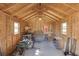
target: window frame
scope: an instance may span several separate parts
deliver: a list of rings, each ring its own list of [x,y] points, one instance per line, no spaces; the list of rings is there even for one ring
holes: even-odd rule
[[[14,32],[14,35],[20,34],[20,23],[19,22],[15,22],[13,23],[14,27],[13,30],[14,30],[13,34]]]
[[[67,35],[67,26],[68,28],[67,22],[62,22],[61,25],[61,32],[63,35]]]

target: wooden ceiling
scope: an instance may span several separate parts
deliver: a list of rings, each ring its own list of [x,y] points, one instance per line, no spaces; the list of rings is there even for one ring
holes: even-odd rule
[[[13,16],[15,16],[22,20],[26,21],[27,20],[32,19],[36,17],[40,18],[38,17],[44,18],[44,17],[53,21],[58,21],[65,18],[70,15],[74,13],[79,11],[79,4],[75,3],[77,4],[68,4],[62,3],[64,4],[58,3],[59,4],[53,3],[49,4],[48,2],[48,4],[42,3],[37,4],[31,3],[21,3],[23,4],[19,3],[14,3],[13,4],[11,3],[12,4],[8,3],[4,4],[6,3],[1,3],[0,6],[0,10],[4,12]]]

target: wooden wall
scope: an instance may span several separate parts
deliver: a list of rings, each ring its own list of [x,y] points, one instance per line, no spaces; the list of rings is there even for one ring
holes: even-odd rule
[[[64,46],[65,39],[66,37],[65,36],[61,34],[61,23],[64,21],[60,20],[62,21],[58,21],[54,22],[53,27],[54,25],[54,37],[56,37],[58,39],[60,48],[62,48],[63,50]]]
[[[23,33],[24,27],[26,23],[22,21],[15,17],[13,17],[1,11],[0,12],[0,49],[2,53],[2,55],[8,55],[14,50],[17,43],[20,39],[21,36],[19,36]],[[20,25],[21,30],[20,28],[20,34],[16,35],[14,35],[14,29],[13,31],[14,27],[14,22],[19,22],[21,26]]]
[[[27,21],[28,25],[29,26],[30,26],[33,32],[39,32],[37,31],[41,32],[42,31],[43,32],[44,25],[47,25],[49,30],[49,31],[53,31],[53,22],[48,20],[49,19],[45,19],[39,20],[39,18],[34,18],[36,19],[32,19]]]
[[[79,12],[73,14],[67,19],[69,19],[68,22],[68,36],[75,38],[77,42],[76,43],[76,54],[79,55]]]
[[[5,14],[0,11],[0,48],[2,49],[0,49],[3,54],[6,52],[6,43],[7,45],[5,38],[6,40],[6,19],[5,21],[6,17],[7,16],[3,15]]]
[[[54,23],[55,27],[54,25],[54,31],[56,35],[62,38],[60,41],[60,45],[62,49],[64,49],[64,45],[68,37],[71,37],[76,39],[76,54],[79,55],[79,12],[75,13],[69,16],[64,20],[61,19],[61,21],[57,22]],[[61,23],[64,21],[68,22],[67,23],[67,35],[65,35],[61,34]]]

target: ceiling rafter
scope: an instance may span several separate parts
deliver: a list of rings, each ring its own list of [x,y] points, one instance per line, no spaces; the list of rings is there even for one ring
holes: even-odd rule
[[[54,6],[50,6],[48,7],[52,8],[57,11],[65,15],[70,15],[64,11],[60,9],[55,7],[56,6],[52,7]]]
[[[43,4],[43,8],[42,11],[44,11],[56,17],[56,18],[60,18],[59,19],[63,17],[59,15],[48,8]]]
[[[55,22],[55,21],[48,17],[43,14],[42,17],[43,21],[46,22],[44,21],[48,22],[53,21]],[[33,16],[30,18],[24,21],[27,21],[32,20],[37,18],[38,21],[39,17],[38,16],[40,15],[36,15],[34,16]],[[44,16],[44,17],[43,18],[43,16]]]
[[[3,10],[4,10],[14,5],[16,3],[10,4],[11,3],[6,4],[4,3],[0,3],[0,9]]]
[[[51,15],[53,16],[51,17],[55,17],[53,18],[60,20],[58,19],[62,19],[58,17],[55,15],[51,13],[53,12],[51,12],[47,10],[48,11],[44,11],[47,13]]]
[[[5,11],[17,5],[19,4],[15,4],[10,7],[6,9],[5,10]]]
[[[52,13],[49,12],[49,10],[46,10],[44,7],[40,12],[40,9],[36,9],[36,11],[39,11],[37,12],[43,14],[41,13],[45,12],[49,14],[54,18],[57,19],[62,19],[58,17],[57,16],[52,14]]]
[[[28,19],[33,16],[37,14],[37,12],[33,12],[35,13],[31,13],[29,16],[25,16],[24,18],[21,19],[23,20]]]
[[[54,17],[54,16],[51,15],[46,12],[42,12],[47,15],[53,19],[56,19],[54,20],[59,21],[59,19]]]
[[[4,3],[0,4],[1,5],[5,5],[6,8],[1,8],[0,11],[1,11],[9,15],[13,15],[9,12],[5,11],[5,9],[9,8],[14,5],[16,4],[14,2],[11,6],[11,3],[10,6],[6,7],[8,6]]]
[[[48,6],[47,4],[45,7],[50,10],[57,14],[61,15],[63,18],[67,16],[69,16],[69,14],[60,9],[57,8],[51,5]]]
[[[66,5],[65,6],[70,8],[76,11],[78,11],[78,9],[76,9],[69,5],[65,3],[62,5]]]
[[[33,7],[35,4],[28,4],[30,5],[25,6],[21,9],[20,9],[16,12],[12,14],[15,15],[16,15],[22,12],[29,10],[29,9],[33,9]],[[31,7],[32,7],[32,8],[31,8]]]
[[[55,21],[57,20],[55,20],[44,14],[43,13],[44,18],[49,19],[51,21],[57,22]]]
[[[63,17],[57,14],[50,10],[45,11],[48,13],[49,13],[59,19],[63,18]]]
[[[57,21],[55,19],[50,17],[49,15],[45,14],[44,15],[46,16],[50,19],[54,21]]]
[[[47,11],[44,7],[43,10],[42,8],[40,12],[40,9],[36,9],[36,10],[40,16],[39,12],[40,14],[41,12],[41,16],[43,13],[49,14],[53,17],[50,18],[57,20],[57,22],[60,18],[48,12],[48,9]]]
[[[74,11],[73,12],[69,11],[72,13],[77,12],[79,10],[75,8],[65,3],[66,4],[62,4],[65,5],[65,6],[70,8]]]
[[[21,19],[25,17],[30,15],[31,14],[37,12],[34,10],[30,10],[22,16],[20,17]]]
[[[16,4],[4,10],[6,12],[8,12],[12,14],[13,15],[21,9],[27,5],[28,4]]]
[[[51,13],[52,15],[56,17],[61,19],[64,18],[61,14],[60,16],[60,12],[59,14],[56,10],[51,9],[53,8],[48,8],[48,6],[44,5],[45,9],[44,7],[44,11]]]
[[[18,17],[19,19],[25,20],[25,19],[30,19],[32,17],[36,16],[36,15],[39,15],[37,17],[40,17],[44,13],[45,14],[45,17],[49,17],[49,19],[54,19],[55,21],[60,21],[60,20],[65,18],[66,19],[67,16],[69,16],[71,14],[78,11],[79,9],[78,9],[78,5],[74,5],[73,3],[71,6],[70,4],[66,4],[66,3],[62,4],[56,6],[56,4],[32,4],[32,3],[28,3],[28,4],[22,4],[22,5],[19,4],[16,4],[16,3],[15,4],[12,4],[12,5],[11,4],[0,4],[1,7],[0,8],[1,11],[3,11],[4,13],[11,15],[11,16],[15,16]],[[19,6],[19,8],[16,7]],[[64,7],[66,7],[65,9]],[[15,8],[14,10],[13,8]],[[13,10],[11,10],[12,8]],[[11,5],[9,6],[9,5]],[[59,8],[59,7],[61,7]],[[68,10],[68,9],[70,9]],[[23,6],[22,6],[23,5]],[[63,6],[62,6],[63,5]],[[62,7],[61,6],[62,6]],[[74,7],[73,6],[74,6]],[[67,11],[66,10],[67,10]],[[65,11],[66,11],[66,12]],[[44,17],[43,18],[44,18]]]
[[[41,18],[45,21],[43,22],[54,22],[52,20],[47,17],[45,18],[46,17]]]
[[[24,20],[25,21],[27,21],[35,18],[39,16],[36,15],[34,16],[33,16],[29,18]]]
[[[21,7],[19,6],[23,7],[21,9],[27,5],[28,6],[30,4],[27,4],[23,3],[25,4],[17,3],[19,4],[16,3],[10,7],[4,10],[7,11],[16,7]]]

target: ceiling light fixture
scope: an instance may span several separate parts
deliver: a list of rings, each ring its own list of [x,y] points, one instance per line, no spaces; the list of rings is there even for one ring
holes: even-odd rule
[[[41,19],[43,18],[39,18],[39,21],[43,20]]]

